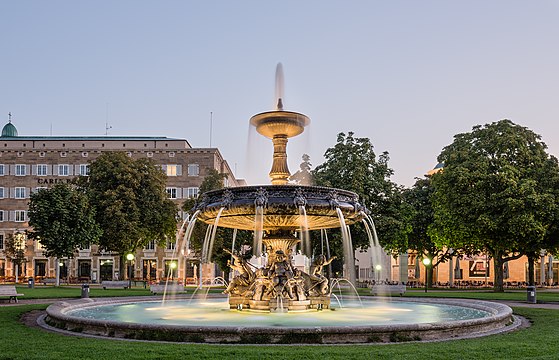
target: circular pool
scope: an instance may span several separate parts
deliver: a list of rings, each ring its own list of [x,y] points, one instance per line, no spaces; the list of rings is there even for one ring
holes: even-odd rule
[[[60,302],[52,305],[47,309],[46,323],[56,328],[85,334],[134,339],[218,343],[358,343],[432,340],[477,335],[503,329],[512,322],[512,309],[502,304],[475,300],[394,298],[388,299],[368,298],[357,301],[332,302],[332,310],[278,313],[230,310],[226,297],[200,300],[184,299],[165,302],[141,299],[84,299]]]

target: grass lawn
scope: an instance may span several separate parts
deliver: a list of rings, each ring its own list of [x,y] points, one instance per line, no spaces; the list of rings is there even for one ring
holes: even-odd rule
[[[0,359],[174,359],[220,359],[224,358],[237,359],[423,359],[556,359],[559,355],[559,344],[556,333],[559,328],[559,310],[550,310],[527,308],[515,308],[515,313],[527,317],[534,324],[529,328],[510,333],[469,340],[458,340],[435,343],[414,343],[379,345],[293,346],[249,346],[182,344],[133,342],[65,336],[26,326],[19,322],[20,317],[28,311],[47,308],[45,305],[0,306]]]
[[[43,299],[66,298],[81,298],[81,287],[75,285],[71,286],[64,285],[59,287],[51,286],[36,286],[33,288],[29,288],[26,286],[16,286],[18,292],[25,295],[19,299]],[[151,295],[149,288],[145,289],[142,287],[133,287],[130,289],[103,289],[97,286],[90,286],[90,297],[114,297],[137,296],[146,296]],[[224,288],[214,288],[209,290],[205,289],[201,291],[204,293],[221,293]],[[186,294],[192,294],[196,288],[194,287],[186,287]]]

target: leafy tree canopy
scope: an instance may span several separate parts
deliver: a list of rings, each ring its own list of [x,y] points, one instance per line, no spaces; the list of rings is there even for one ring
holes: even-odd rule
[[[381,244],[396,253],[407,249],[406,236],[409,229],[404,217],[406,213],[401,193],[403,189],[389,180],[394,171],[388,166],[389,157],[386,151],[377,158],[372,144],[368,138],[355,138],[353,132],[346,134],[342,133],[338,134],[337,143],[326,151],[324,156],[326,161],[315,169],[312,173],[316,185],[338,188],[352,191],[358,194],[362,203],[366,206],[375,222]],[[354,247],[368,248],[370,241],[359,224],[352,232]]]
[[[77,249],[86,247],[91,243],[96,243],[101,233],[101,229],[95,221],[95,211],[91,206],[85,192],[78,190],[73,184],[58,184],[48,189],[42,189],[31,195],[29,206],[29,225],[33,228],[28,233],[30,238],[40,241],[44,249],[45,257],[72,258]]]
[[[149,159],[140,159],[134,160],[123,152],[107,152],[100,155],[95,161],[90,164],[90,173],[88,177],[82,179],[81,184],[85,188],[96,211],[96,219],[103,231],[98,243],[102,249],[123,255],[127,252],[132,252],[144,246],[150,241],[154,240],[163,245],[166,239],[175,239],[178,207],[166,195],[166,175]]]
[[[437,225],[439,245],[461,248],[471,251],[481,250],[491,254],[495,264],[495,291],[502,291],[502,263],[550,245],[547,241],[550,229],[556,227],[558,211],[557,192],[559,188],[559,168],[556,158],[547,154],[545,145],[537,134],[507,119],[483,126],[475,126],[471,132],[456,135],[453,143],[444,148],[437,160],[445,164],[443,171],[433,175],[435,219]]]

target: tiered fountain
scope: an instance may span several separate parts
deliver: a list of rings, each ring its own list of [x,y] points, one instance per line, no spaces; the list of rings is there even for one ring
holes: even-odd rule
[[[274,146],[274,158],[270,177],[273,185],[229,188],[206,193],[196,209],[196,219],[210,224],[208,234],[214,235],[217,226],[254,231],[253,255],[266,259],[264,265],[254,267],[233,251],[231,267],[240,273],[232,279],[225,291],[229,298],[161,302],[135,299],[87,299],[55,303],[47,309],[46,322],[56,328],[74,332],[132,339],[150,339],[195,342],[234,343],[348,343],[385,342],[394,339],[423,340],[447,338],[511,329],[512,310],[504,305],[480,301],[443,299],[395,300],[387,302],[368,299],[354,305],[344,306],[341,301],[330,302],[331,285],[322,273],[323,267],[333,260],[320,255],[315,258],[308,273],[294,268],[291,257],[297,244],[310,257],[308,230],[339,228],[344,238],[344,259],[349,281],[353,281],[353,249],[347,226],[368,218],[356,194],[345,190],[310,186],[288,185],[289,174],[286,149],[288,139],[301,133],[310,120],[303,114],[283,110],[282,96],[278,96],[278,105],[275,111],[261,113],[251,117],[251,123],[260,134],[272,139]],[[211,260],[213,239],[210,235],[204,242],[202,260]],[[367,229],[374,235],[373,224],[365,222]],[[191,221],[186,232],[187,239],[194,225]]]
[[[254,269],[236,254],[232,254],[233,260],[231,267],[241,273],[231,281],[225,292],[229,294],[229,302],[232,308],[278,311],[325,309],[330,307],[330,291],[328,281],[322,274],[322,268],[333,260],[319,255],[313,262],[309,273],[294,268],[291,260],[297,243],[304,242],[301,246],[305,255],[309,255],[308,230],[345,227],[363,219],[365,214],[356,193],[338,189],[310,186],[288,185],[289,173],[286,150],[288,139],[301,134],[310,121],[306,115],[283,110],[282,98],[278,98],[276,110],[255,115],[249,120],[257,132],[272,140],[274,148],[272,169],[269,173],[272,185],[229,188],[209,192],[203,195],[201,203],[196,208],[199,220],[211,225],[254,231],[255,237],[253,252],[255,256],[260,256],[264,246],[267,262],[263,268]],[[347,260],[353,259],[351,254],[345,254]],[[211,253],[211,247],[204,247]]]

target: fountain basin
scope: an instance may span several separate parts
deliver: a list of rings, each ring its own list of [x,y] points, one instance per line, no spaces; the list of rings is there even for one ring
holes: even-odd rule
[[[167,307],[162,309],[159,302],[134,299],[83,299],[55,303],[47,308],[46,322],[53,327],[79,333],[120,338],[185,342],[216,343],[362,343],[451,339],[462,336],[481,335],[488,332],[511,329],[512,311],[508,306],[485,301],[454,299],[391,299],[385,302],[366,300],[365,307],[349,307],[345,309],[279,314],[229,310],[229,305],[225,297],[194,303],[167,302]],[[147,312],[151,317],[143,318]]]
[[[260,205],[263,209],[263,230],[288,230],[299,229],[303,221],[298,208],[304,206],[306,214],[308,230],[332,228],[340,228],[340,222],[336,208],[340,209],[344,216],[346,224],[350,225],[363,219],[363,207],[358,201],[358,195],[350,191],[316,186],[272,185],[227,188],[208,192],[204,194],[201,202],[195,208],[199,210],[198,219],[209,224],[213,224],[219,212],[223,207],[219,220],[219,226],[247,230],[254,230],[256,208]]]

